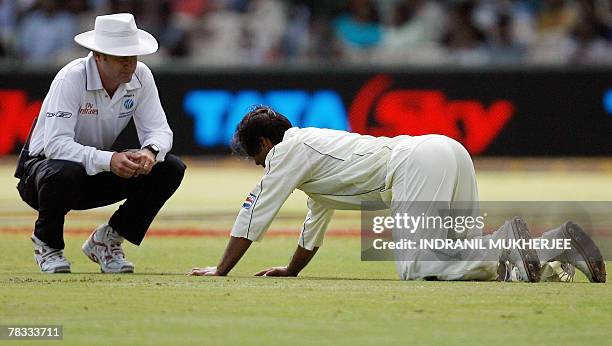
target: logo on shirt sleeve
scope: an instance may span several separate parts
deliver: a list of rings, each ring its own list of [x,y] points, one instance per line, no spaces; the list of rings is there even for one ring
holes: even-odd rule
[[[46,117],[50,117],[65,118],[69,118],[72,116],[72,112],[58,111],[54,113],[50,112],[46,112]]]
[[[244,202],[242,207],[247,210],[250,209],[250,208],[256,199],[257,196],[255,194],[251,193],[249,193],[249,194]]]

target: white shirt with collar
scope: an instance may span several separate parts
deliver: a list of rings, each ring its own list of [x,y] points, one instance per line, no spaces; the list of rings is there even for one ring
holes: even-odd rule
[[[161,163],[172,146],[173,134],[168,124],[151,71],[144,63],[139,62],[130,82],[120,85],[111,98],[103,88],[93,53],[86,57],[74,60],[61,69],[54,79],[41,107],[37,124],[32,135],[30,145],[30,155],[34,156],[42,154],[49,159],[61,159],[81,163],[89,176],[110,170],[110,163],[113,152],[109,150],[121,132],[127,125],[130,119],[134,119],[141,147],[151,144],[157,145],[160,151],[155,160]]]
[[[368,136],[336,130],[294,127],[286,131],[282,141],[272,148],[265,159],[266,164],[265,173],[259,183],[251,190],[238,215],[231,231],[232,236],[250,239],[254,241],[261,240],[281,207],[292,192],[296,189],[303,190],[309,197],[307,202],[308,212],[302,228],[298,243],[302,247],[309,250],[322,245],[324,234],[333,215],[334,210],[359,210],[364,202],[374,202],[388,205],[391,201],[391,180],[394,172],[387,169],[393,148],[399,144],[415,146],[430,136],[398,136],[393,138]]]

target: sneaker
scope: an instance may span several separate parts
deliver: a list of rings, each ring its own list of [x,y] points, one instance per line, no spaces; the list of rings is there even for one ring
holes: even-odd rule
[[[591,238],[586,234],[578,224],[569,221],[559,227],[560,237],[571,240],[571,250],[566,251],[554,259],[563,263],[569,264],[575,267],[582,272],[583,272],[590,282],[602,283],[606,283],[606,269],[602,254]]]
[[[121,246],[124,238],[117,233],[111,226],[104,224],[95,229],[87,241],[83,244],[82,249],[83,253],[92,261],[99,264],[103,273],[133,273],[134,269],[134,265],[125,259],[125,255]]]
[[[541,277],[540,282],[573,282],[575,274],[575,267],[568,263],[564,263],[555,261],[545,263],[541,268]],[[500,262],[498,269],[498,281],[505,281],[509,282],[516,281],[523,281],[519,272],[518,267],[515,266],[508,261]]]
[[[497,271],[498,275],[498,281],[512,282],[513,281],[523,281],[520,275],[517,267],[505,259],[504,261],[500,260]]]
[[[553,262],[548,262],[542,265],[541,272],[541,282],[573,282],[576,271],[575,266],[569,263],[565,262],[555,261],[551,261]]]
[[[42,273],[70,273],[71,269],[70,264],[64,256],[63,254],[63,250],[59,249],[54,249],[39,239],[33,234],[31,238],[34,245],[34,257]]]
[[[536,282],[540,282],[540,263],[535,249],[510,249],[502,251],[500,256],[498,268],[498,281],[515,281]],[[506,222],[503,227],[507,227],[508,235],[506,236],[510,239],[523,239],[530,240],[531,236],[524,220],[518,217]]]

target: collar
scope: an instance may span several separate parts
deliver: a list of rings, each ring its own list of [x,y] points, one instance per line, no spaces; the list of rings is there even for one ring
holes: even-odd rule
[[[93,53],[94,52],[90,52],[86,58],[85,66],[86,74],[86,87],[88,91],[99,90],[103,89],[103,87]]]
[[[85,66],[86,74],[86,87],[88,91],[100,90],[104,88],[103,87],[93,52],[90,52],[86,58]],[[137,89],[143,87],[135,72],[130,81],[131,82],[125,83],[125,90],[132,90]]]
[[[131,90],[138,89],[142,87],[142,85],[139,79],[136,74],[137,73],[134,73],[131,78],[130,82],[126,83],[125,86],[126,90]]]
[[[297,135],[300,129],[299,127],[293,127],[285,131],[282,141],[284,141],[288,140]]]

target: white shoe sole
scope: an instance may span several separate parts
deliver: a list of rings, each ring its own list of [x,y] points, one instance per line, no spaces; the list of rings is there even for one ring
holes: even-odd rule
[[[41,268],[41,273],[49,274],[62,273],[71,273],[71,269],[70,266],[60,266],[62,267],[57,267],[52,270],[44,271]]]

